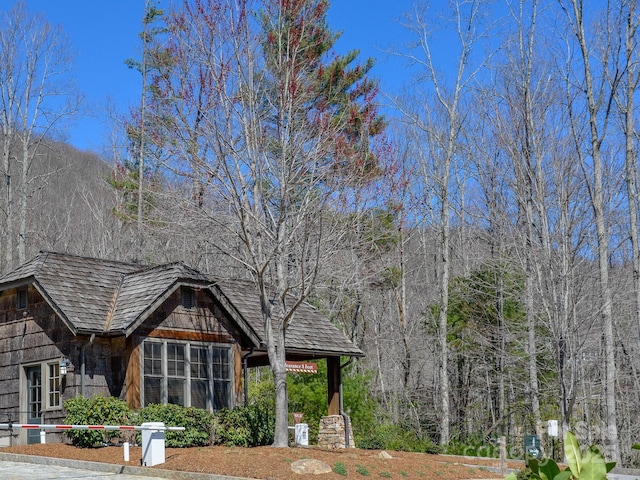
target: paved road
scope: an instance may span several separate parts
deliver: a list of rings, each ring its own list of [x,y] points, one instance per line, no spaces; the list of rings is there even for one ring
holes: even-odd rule
[[[78,469],[54,465],[48,465],[7,461],[0,461],[0,479],[5,480],[77,480],[85,479],[100,480],[158,480],[158,477],[150,477],[136,476],[111,472],[98,472],[91,470]]]
[[[619,469],[614,472],[610,472],[607,476],[608,480],[636,480],[640,479],[640,471],[636,470],[624,469]]]
[[[175,480],[250,480],[244,478],[210,474],[174,471],[143,467],[122,466],[112,464],[80,461],[6,453],[0,450],[0,480],[81,480],[85,479],[100,480],[157,480],[161,478]]]

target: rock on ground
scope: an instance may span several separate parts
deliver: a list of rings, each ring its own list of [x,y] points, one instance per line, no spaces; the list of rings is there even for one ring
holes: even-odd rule
[[[329,473],[333,470],[328,464],[322,461],[314,459],[303,459],[296,461],[291,464],[291,469],[294,473],[301,474],[322,474]]]

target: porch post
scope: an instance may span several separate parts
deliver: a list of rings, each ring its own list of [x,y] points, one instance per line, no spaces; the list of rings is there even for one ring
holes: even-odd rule
[[[340,374],[340,357],[327,357],[327,364],[328,386],[328,415],[340,415],[340,385],[341,381]]]

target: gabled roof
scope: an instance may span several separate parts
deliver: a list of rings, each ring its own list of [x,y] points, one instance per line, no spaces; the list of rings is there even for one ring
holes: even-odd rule
[[[325,317],[309,303],[305,302],[300,305],[296,311],[295,315],[287,330],[285,341],[286,348],[295,348],[296,350],[312,352],[320,350],[326,353],[332,353],[338,355],[347,355],[360,356],[364,353],[350,341]],[[261,307],[257,297],[256,288],[252,282],[239,280],[218,280],[217,283],[227,295],[230,300],[242,313],[252,327],[263,338],[263,328]]]
[[[138,264],[118,262],[51,252],[41,252],[38,256],[0,279],[0,291],[32,283],[44,298],[74,334],[83,333],[93,333],[105,335],[129,335],[155,311],[177,289],[184,285],[204,290],[224,308],[255,348],[264,349],[261,308],[254,283],[236,280],[220,280],[193,269],[181,263],[173,263],[151,267]],[[310,305],[304,302],[299,308],[287,331],[286,348],[300,355],[342,355],[361,356],[363,352],[352,343],[326,318]]]

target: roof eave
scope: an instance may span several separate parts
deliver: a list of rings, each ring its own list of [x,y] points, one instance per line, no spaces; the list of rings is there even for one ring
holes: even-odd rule
[[[34,283],[36,278],[32,275],[1,284],[0,285],[0,292],[8,290],[15,288],[18,288]]]
[[[291,348],[286,348],[285,351],[286,356],[292,355],[303,356],[310,358],[316,358],[339,357],[343,356],[348,357],[363,357],[366,355],[359,348],[357,352],[351,351],[348,352],[343,350],[323,350],[313,349]],[[254,354],[267,354],[267,350],[263,348],[254,350]]]

